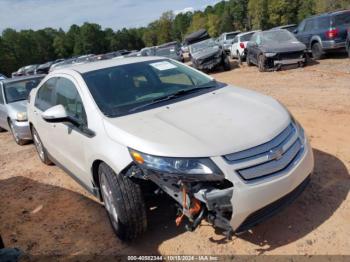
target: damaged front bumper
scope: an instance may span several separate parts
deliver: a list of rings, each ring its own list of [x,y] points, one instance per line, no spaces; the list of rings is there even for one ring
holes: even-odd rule
[[[215,57],[207,58],[202,61],[194,60],[193,58],[192,63],[196,69],[203,70],[212,70],[216,67],[220,65],[221,65],[222,61],[222,57],[221,56],[219,57]]]
[[[210,223],[216,228],[221,229],[225,236],[229,238],[234,234],[237,234],[245,231],[273,215],[284,207],[290,204],[306,187],[309,180],[309,176],[312,172],[314,163],[312,150],[306,138],[305,143],[297,159],[288,170],[279,174],[261,178],[251,181],[246,181],[235,171],[234,166],[230,164],[221,157],[213,157],[212,160],[223,171],[223,176],[218,177],[202,176],[198,175],[197,179],[186,179],[186,175],[179,176],[172,174],[166,174],[147,169],[142,169],[136,166],[134,171],[130,172],[130,176],[135,176],[144,179],[150,180],[177,202],[179,213],[176,222],[178,226],[186,217],[188,222],[186,226],[187,230],[192,231],[196,229],[203,219],[207,220]]]

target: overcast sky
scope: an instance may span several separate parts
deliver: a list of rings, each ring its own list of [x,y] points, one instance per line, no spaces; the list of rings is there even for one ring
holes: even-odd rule
[[[73,24],[81,24],[85,22],[92,22],[100,24],[103,28],[110,27],[115,30],[125,27],[134,27],[145,26],[150,22],[160,17],[163,11],[172,10],[177,13],[183,10],[192,10],[203,9],[208,5],[215,4],[219,0],[0,0],[0,33],[4,29],[10,27],[18,30],[23,29],[39,29],[47,27],[60,28],[66,30]]]

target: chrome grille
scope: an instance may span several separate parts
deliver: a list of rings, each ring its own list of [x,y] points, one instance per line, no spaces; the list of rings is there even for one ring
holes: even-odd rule
[[[302,154],[303,150],[303,143],[294,125],[290,124],[287,128],[269,142],[260,145],[243,151],[223,156],[225,160],[234,167],[234,168],[243,179],[248,181],[272,175],[280,174],[289,170]]]

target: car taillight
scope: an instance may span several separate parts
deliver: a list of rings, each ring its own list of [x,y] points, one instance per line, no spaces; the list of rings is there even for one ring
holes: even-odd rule
[[[243,50],[245,47],[244,43],[241,42],[240,45],[240,46]]]
[[[335,38],[337,36],[338,36],[339,31],[336,27],[335,29],[331,29],[326,32],[326,37],[330,39]]]

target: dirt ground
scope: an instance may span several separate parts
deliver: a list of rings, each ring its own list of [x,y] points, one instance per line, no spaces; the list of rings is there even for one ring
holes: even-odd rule
[[[30,254],[64,255],[71,257],[78,255],[100,255],[201,254],[264,254],[350,254],[350,199],[349,195],[350,179],[350,60],[342,56],[333,56],[305,68],[266,73],[259,73],[256,67],[249,68],[245,66],[239,69],[233,61],[233,71],[212,73],[217,80],[258,91],[276,98],[286,105],[304,127],[311,140],[315,157],[315,169],[310,186],[306,190],[291,206],[269,220],[244,234],[227,241],[210,226],[204,223],[194,233],[186,232],[184,228],[175,226],[173,210],[169,209],[167,201],[163,200],[161,205],[150,213],[151,220],[148,233],[133,244],[124,244],[115,237],[103,206],[91,197],[75,182],[56,166],[47,167],[41,163],[32,144],[21,147],[15,145],[9,133],[0,133],[0,231],[6,246],[15,246]]]

